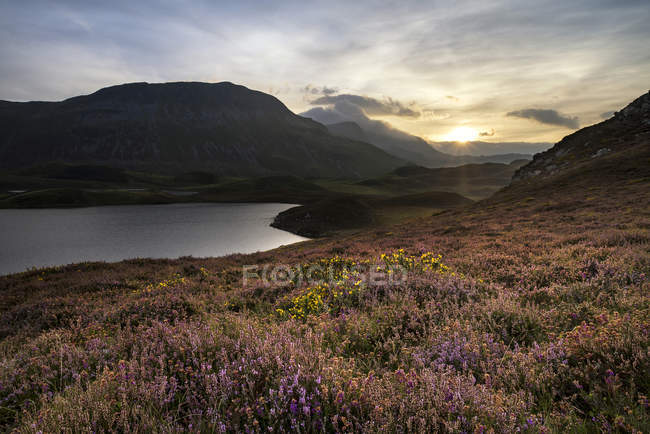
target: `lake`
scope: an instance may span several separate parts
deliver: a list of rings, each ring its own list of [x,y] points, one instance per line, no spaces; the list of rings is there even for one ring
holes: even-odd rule
[[[278,213],[294,206],[287,204],[229,204],[188,204],[112,206],[66,209],[20,209],[0,210],[0,275],[23,271],[31,267],[42,267],[88,261],[117,261],[130,258],[174,258],[190,255],[196,257],[219,256],[234,253],[249,253],[266,250],[304,240],[305,238],[268,226]]]

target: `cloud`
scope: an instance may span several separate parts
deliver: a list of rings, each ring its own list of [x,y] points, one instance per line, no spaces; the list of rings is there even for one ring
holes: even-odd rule
[[[349,121],[355,122],[363,129],[365,133],[372,136],[402,140],[409,140],[420,139],[408,133],[395,128],[390,123],[379,120],[370,119],[362,108],[357,105],[351,103],[345,99],[341,99],[333,105],[328,107],[315,107],[299,115],[310,118],[326,125]]]
[[[312,105],[325,105],[330,106],[342,103],[347,103],[355,106],[361,109],[367,116],[396,116],[403,117],[418,118],[422,115],[421,111],[414,107],[415,104],[406,105],[398,101],[391,98],[380,100],[365,96],[349,94],[341,94],[337,95],[325,95],[311,102]]]
[[[479,136],[482,137],[489,137],[494,136],[496,132],[495,131],[494,129],[490,129],[490,131],[485,131],[479,132]]]
[[[601,118],[604,119],[608,119],[615,115],[615,111],[608,111],[601,114],[600,115]]]
[[[331,95],[338,92],[338,88],[328,88],[327,86],[323,86],[321,90],[321,93],[325,95]]]
[[[450,118],[452,116],[448,113],[440,112],[436,110],[430,109],[423,109],[422,108],[421,113],[422,118],[429,120],[442,120]]]
[[[564,115],[553,109],[536,109],[531,108],[508,112],[506,116],[523,118],[528,119],[532,119],[541,123],[550,125],[563,126],[571,129],[575,129],[579,128],[579,119],[576,117],[571,117]]]
[[[288,82],[292,91],[281,94],[283,102],[294,111],[308,110],[312,99],[346,93],[389,95],[403,102],[417,100],[419,109],[405,103],[406,108],[423,113],[420,117],[391,117],[394,125],[420,135],[437,135],[454,126],[452,122],[461,119],[468,125],[489,125],[499,131],[499,138],[514,140],[555,141],[562,137],[565,127],[534,128],[502,115],[511,110],[533,107],[551,107],[586,121],[605,111],[623,106],[646,91],[650,75],[650,57],[646,46],[650,35],[650,9],[645,1],[590,0],[527,2],[504,0],[493,2],[440,0],[423,5],[421,0],[394,2],[353,2],[342,0],[316,1],[304,7],[296,0],[222,2],[195,0],[190,8],[183,1],[139,2],[124,0],[106,2],[74,0],[2,1],[0,25],[0,100],[54,100],[92,92],[101,87],[130,81],[231,81],[255,89],[276,89]],[[448,123],[428,118],[421,108],[427,106],[452,115]],[[319,88],[308,94],[302,90],[308,82]],[[334,86],[355,91],[328,92]]]
[[[534,154],[552,147],[552,143],[503,142],[491,143],[479,141],[469,142],[461,147],[455,142],[425,142],[421,138],[394,127],[388,122],[370,119],[359,106],[352,104],[346,100],[342,100],[331,106],[325,107],[315,107],[300,114],[318,122],[328,125],[349,121],[356,122],[363,131],[367,141],[376,144],[388,145],[398,143],[404,149],[420,150],[423,144],[427,144],[443,152],[454,155],[470,155],[481,156],[511,153]],[[482,132],[491,136],[497,133],[493,130]]]
[[[323,124],[328,125],[349,121],[351,120],[334,110],[329,108],[316,107],[300,114],[300,116],[310,118],[314,120]]]
[[[331,95],[338,92],[338,88],[334,87],[322,86],[323,87],[313,86],[309,84],[300,90],[305,94],[317,95],[321,94],[324,95]]]
[[[306,85],[302,90],[302,92],[310,94],[319,94],[320,92],[319,88],[317,87],[313,87],[310,85]]]
[[[458,102],[459,100],[459,98],[451,95],[447,95],[446,98],[455,102]]]

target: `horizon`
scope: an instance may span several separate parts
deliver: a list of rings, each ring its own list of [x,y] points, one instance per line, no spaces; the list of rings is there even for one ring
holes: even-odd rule
[[[439,3],[434,7],[424,7],[415,2],[376,6],[316,3],[307,8],[295,8],[292,1],[260,6],[250,3],[224,6],[195,1],[188,7],[165,4],[155,8],[150,4],[89,5],[71,1],[52,4],[41,1],[32,4],[6,5],[2,20],[0,54],[6,59],[0,67],[0,99],[16,101],[37,100],[60,100],[126,82],[229,81],[276,96],[293,112],[300,114],[316,108],[351,121],[356,116],[385,123],[431,142],[556,142],[579,128],[599,122],[646,91],[650,76],[650,56],[644,46],[650,35],[650,9],[642,2],[546,2],[533,6],[504,2],[486,4],[477,2]]]
[[[554,143],[546,142],[490,142],[479,135],[465,140],[451,138],[439,141],[430,140],[425,137],[413,136],[422,139],[435,149],[453,156],[461,156],[465,155],[476,156],[494,156],[510,154],[518,154],[531,156],[551,148]],[[230,84],[236,86],[242,86],[251,91],[262,92],[231,81],[210,82],[190,81],[171,81],[169,82],[130,82],[111,85],[91,91],[57,100],[38,100],[16,101],[0,100],[10,102],[52,103],[63,102],[78,97],[91,95],[105,89],[122,86],[142,84],[151,85],[185,83],[212,84]],[[365,122],[363,132],[367,128],[372,130],[372,123],[378,122],[365,117],[361,118],[362,122],[358,122],[358,119],[351,118],[341,119],[341,123],[351,123],[361,127],[359,124]],[[324,122],[316,117],[312,118],[308,112],[302,113],[291,112],[295,114],[312,119],[327,126],[339,122]],[[378,121],[399,133],[404,132],[396,129],[386,122]],[[490,152],[480,145],[487,145],[491,147]],[[275,96],[271,95],[279,101],[286,106],[284,102]]]

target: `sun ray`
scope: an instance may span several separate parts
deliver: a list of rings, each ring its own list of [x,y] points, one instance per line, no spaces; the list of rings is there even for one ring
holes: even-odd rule
[[[460,126],[451,131],[446,137],[445,135],[445,140],[457,142],[462,143],[466,143],[470,141],[474,140],[478,138],[478,131],[473,128],[465,126]]]

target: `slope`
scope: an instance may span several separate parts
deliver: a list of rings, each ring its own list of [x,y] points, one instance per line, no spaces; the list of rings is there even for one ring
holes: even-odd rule
[[[282,174],[323,177],[360,177],[381,174],[401,165],[401,161],[369,144],[333,136],[322,125],[294,114],[274,97],[227,82],[217,83],[179,82],[159,84],[134,83],[104,88],[90,95],[75,97],[59,102],[0,102],[0,165],[7,169],[54,161],[98,164],[159,172],[175,173],[192,170],[204,170],[223,175],[263,175]]]

